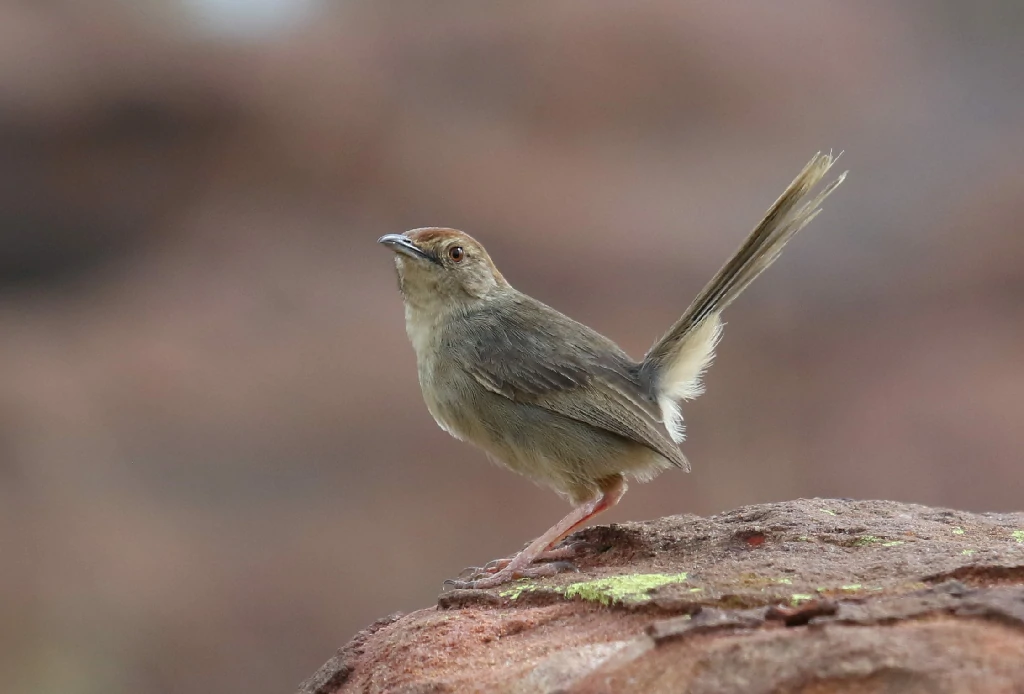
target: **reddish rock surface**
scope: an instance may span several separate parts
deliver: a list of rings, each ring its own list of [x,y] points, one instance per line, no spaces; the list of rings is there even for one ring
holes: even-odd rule
[[[577,573],[485,591],[442,592],[435,607],[381,619],[355,637],[299,689],[302,694],[345,692],[567,692],[702,692],[755,694],[759,692],[1016,692],[1024,689],[1024,514],[976,514],[893,502],[810,499],[748,507],[711,517],[675,516],[649,522],[595,527],[577,533],[572,540],[585,542]]]

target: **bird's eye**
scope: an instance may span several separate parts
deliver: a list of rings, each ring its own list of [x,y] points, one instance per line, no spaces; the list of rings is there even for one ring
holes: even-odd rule
[[[456,263],[460,262],[464,259],[465,255],[464,249],[460,246],[452,246],[448,251],[449,257]]]

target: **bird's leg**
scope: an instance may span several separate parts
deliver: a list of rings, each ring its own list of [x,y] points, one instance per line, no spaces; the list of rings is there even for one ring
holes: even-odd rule
[[[554,575],[567,568],[565,561],[533,566],[536,561],[550,554],[551,548],[579,527],[598,514],[617,504],[627,489],[624,478],[619,474],[602,481],[599,496],[575,508],[560,521],[520,552],[506,565],[495,573],[478,579],[465,581],[449,580],[444,583],[457,588],[490,588],[520,578],[536,578]]]
[[[577,544],[572,544],[548,549],[542,552],[535,558],[534,562],[544,562],[562,560],[569,560],[576,557],[579,549]],[[509,557],[493,560],[482,567],[476,567],[471,570],[477,574],[493,574],[509,565],[517,555]]]

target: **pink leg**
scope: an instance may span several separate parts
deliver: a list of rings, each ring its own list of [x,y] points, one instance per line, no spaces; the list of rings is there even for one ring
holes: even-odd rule
[[[568,560],[575,558],[578,552],[578,547],[574,545],[570,545],[549,549],[544,551],[534,559],[535,562],[545,561]],[[493,560],[482,567],[474,569],[477,574],[490,574],[506,567],[512,562],[516,555],[509,557]]]
[[[504,568],[489,576],[469,581],[445,581],[456,588],[490,588],[518,578],[548,576],[558,572],[558,566],[549,564],[532,567],[533,563],[573,531],[601,512],[616,505],[628,488],[622,476],[616,476],[606,480],[602,485],[602,492],[600,496],[573,509],[569,514],[520,552]]]

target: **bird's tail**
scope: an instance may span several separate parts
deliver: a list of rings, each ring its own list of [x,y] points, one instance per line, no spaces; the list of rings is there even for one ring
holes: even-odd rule
[[[819,205],[845,179],[846,171],[813,198],[798,207],[829,170],[836,158],[829,154],[817,153],[767,212],[765,216],[736,252],[697,296],[683,315],[650,349],[644,359],[642,369],[652,385],[661,407],[666,428],[678,443],[684,436],[678,401],[698,396],[702,392],[701,377],[710,362],[721,331],[720,313],[731,304],[754,279],[777,259],[786,243],[820,212]]]

